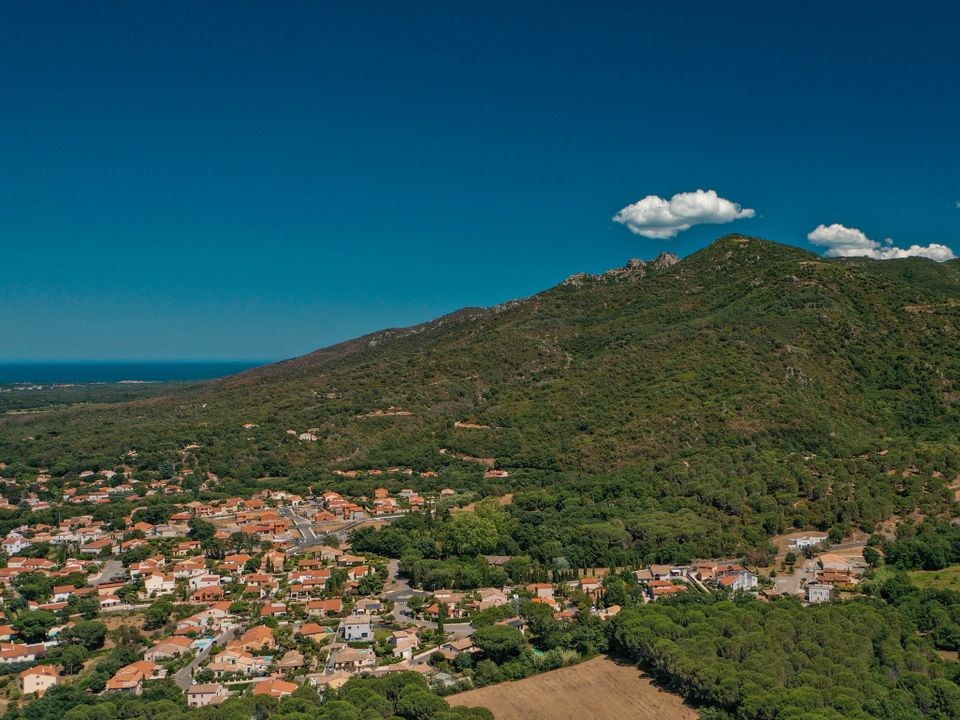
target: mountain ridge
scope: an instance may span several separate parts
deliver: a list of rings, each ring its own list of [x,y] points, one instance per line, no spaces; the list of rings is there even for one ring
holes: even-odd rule
[[[0,459],[11,462],[24,455],[50,466],[63,454],[79,462],[113,463],[129,447],[174,459],[185,444],[200,442],[195,464],[249,474],[264,470],[257,453],[272,456],[271,471],[284,474],[308,467],[411,465],[427,470],[450,464],[441,447],[470,456],[497,458],[501,466],[594,472],[655,458],[674,458],[717,441],[806,452],[862,446],[887,437],[954,436],[948,429],[957,416],[954,305],[960,299],[955,266],[908,260],[878,263],[828,259],[799,248],[732,233],[682,260],[665,255],[571,283],[567,280],[532,296],[487,308],[466,308],[415,326],[382,330],[292,359],[134,404],[64,410],[53,414],[0,418]],[[291,442],[285,431],[319,427],[317,443]],[[254,446],[236,428],[251,423],[261,426]],[[494,430],[466,433],[455,426],[457,421],[489,426]],[[386,419],[372,415],[392,407],[410,414]],[[935,352],[939,365],[909,348],[922,346]]]

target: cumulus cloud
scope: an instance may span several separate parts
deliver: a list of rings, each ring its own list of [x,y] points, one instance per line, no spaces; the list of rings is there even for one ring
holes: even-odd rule
[[[695,225],[704,224],[721,224],[744,218],[754,217],[755,210],[742,208],[739,204],[720,197],[714,190],[698,190],[694,192],[677,193],[668,200],[655,195],[650,195],[622,209],[613,217],[614,221],[623,224],[632,232],[648,238],[666,239],[671,238]]]
[[[896,247],[889,237],[883,243],[869,238],[860,229],[850,228],[837,223],[827,226],[822,224],[808,234],[808,239],[814,244],[827,247],[826,255],[832,257],[856,257],[863,256],[881,260],[911,257],[922,257],[941,262],[956,258],[955,254],[949,247],[939,244],[932,244],[924,246],[912,245],[907,248]]]

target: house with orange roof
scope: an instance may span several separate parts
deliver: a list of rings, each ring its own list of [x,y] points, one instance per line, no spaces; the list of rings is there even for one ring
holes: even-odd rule
[[[265,695],[276,698],[281,698],[289,695],[298,689],[298,685],[294,683],[274,678],[270,678],[255,684],[252,693],[254,696],[261,695]]]
[[[24,670],[18,674],[18,686],[21,692],[26,695],[36,694],[40,698],[51,687],[58,683],[59,673],[56,667],[49,665],[38,665]]]
[[[112,678],[106,682],[105,692],[126,692],[139,695],[142,691],[142,684],[144,680],[151,680],[160,679],[166,676],[166,669],[150,661],[142,660],[130,664],[118,670]]]
[[[263,647],[276,648],[276,640],[272,629],[266,626],[260,625],[249,629],[241,636],[239,640],[230,643],[230,646],[237,649],[250,651],[257,650]]]

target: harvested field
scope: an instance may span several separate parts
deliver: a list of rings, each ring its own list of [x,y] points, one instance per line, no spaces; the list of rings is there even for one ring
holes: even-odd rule
[[[632,665],[620,664],[606,657],[598,657],[586,662],[513,682],[499,684],[454,695],[447,698],[451,705],[481,706],[490,709],[498,720],[619,720],[624,717],[639,720],[695,720],[700,714],[684,704],[680,697],[657,688],[639,669]]]

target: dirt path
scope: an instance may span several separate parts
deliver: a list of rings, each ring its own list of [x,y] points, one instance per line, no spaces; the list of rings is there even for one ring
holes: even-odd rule
[[[684,704],[681,698],[658,688],[635,666],[619,664],[606,657],[598,657],[584,663],[513,682],[499,684],[447,697],[451,705],[482,706],[491,710],[497,720],[619,720],[626,717],[641,720],[695,720],[700,714]]]

